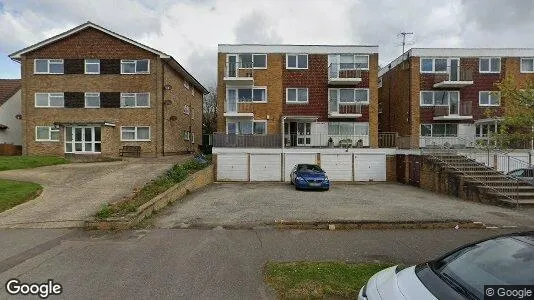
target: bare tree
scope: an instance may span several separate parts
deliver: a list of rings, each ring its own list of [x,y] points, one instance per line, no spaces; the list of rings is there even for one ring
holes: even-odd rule
[[[213,133],[217,131],[217,88],[213,85],[211,85],[206,88],[210,93],[204,96],[203,107],[203,134],[209,134]]]

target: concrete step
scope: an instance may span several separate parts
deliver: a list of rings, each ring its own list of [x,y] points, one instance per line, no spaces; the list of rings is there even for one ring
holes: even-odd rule
[[[516,181],[508,180],[485,180],[484,183],[488,185],[495,186],[504,186],[514,184],[518,184],[520,186],[530,186],[534,187],[534,186],[527,182],[519,181],[516,183],[514,182]]]
[[[518,206],[534,207],[534,199],[521,199],[517,201],[509,199],[500,199],[498,200],[504,204],[511,206],[515,206],[518,204],[520,205]]]
[[[481,175],[480,177],[488,176],[493,175],[500,175],[504,176],[505,175],[494,170],[456,170],[452,169],[451,172],[453,173],[471,175]]]
[[[511,193],[505,192],[507,193],[501,193],[493,191],[488,191],[487,194],[490,195],[496,196],[498,198],[509,198],[521,200],[530,200],[534,201],[534,191],[528,192],[515,192]]]
[[[502,191],[507,191],[511,193],[515,193],[517,191],[522,192],[520,193],[527,192],[533,192],[534,194],[534,187],[532,186],[517,186],[511,185],[507,186],[503,186],[483,185],[479,185],[478,187],[482,189]]]

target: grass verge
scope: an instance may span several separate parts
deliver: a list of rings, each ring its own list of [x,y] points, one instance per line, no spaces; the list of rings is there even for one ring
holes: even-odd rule
[[[0,212],[2,212],[27,201],[33,199],[41,193],[42,187],[38,184],[34,183],[14,181],[8,180],[0,179]]]
[[[142,188],[130,199],[115,205],[105,204],[97,214],[96,217],[100,219],[123,216],[136,211],[138,207],[142,205],[158,195],[164,192],[176,184],[186,179],[188,175],[205,168],[205,167],[209,166],[210,162],[204,163],[197,162],[196,160],[192,159],[180,165],[175,165],[164,174],[148,183]]]
[[[282,299],[320,299],[328,296],[332,297],[355,298],[361,287],[366,284],[369,278],[377,272],[393,265],[384,263],[374,263],[356,264],[341,262],[290,262],[286,263],[272,262],[268,262],[265,266],[265,281],[278,292],[278,296]]]
[[[8,170],[21,169],[33,168],[52,165],[63,164],[70,162],[63,157],[47,156],[0,156],[0,171]]]

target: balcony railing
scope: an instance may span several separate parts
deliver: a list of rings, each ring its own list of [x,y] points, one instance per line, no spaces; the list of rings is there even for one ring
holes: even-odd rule
[[[369,135],[343,134],[315,134],[293,133],[284,134],[284,147],[288,148],[295,147],[324,148],[360,148],[369,146]],[[281,134],[268,134],[264,135],[242,134],[213,133],[213,147],[248,148],[282,148],[282,139]]]
[[[361,82],[362,72],[359,68],[357,64],[352,64],[352,66],[349,64],[331,63],[328,68],[328,78],[330,84],[355,84]]]
[[[472,101],[462,101],[458,104],[457,102],[456,104],[450,103],[449,106],[438,106],[434,107],[434,120],[455,120],[468,119],[472,119]]]
[[[356,103],[344,103],[336,101],[330,101],[329,104],[329,117],[361,117],[362,113],[362,104]]]
[[[226,62],[225,66],[224,75],[224,80],[229,83],[236,84],[240,83],[244,84],[249,85],[253,84],[254,73],[254,69],[252,63],[253,62],[243,62],[237,61],[239,62]]]
[[[474,84],[473,83],[473,73],[472,69],[467,67],[453,66],[448,66],[447,69],[442,72],[438,72],[432,73],[434,76],[434,88],[458,88]]]
[[[253,116],[254,114],[254,107],[252,102],[240,102],[236,100],[227,100],[226,102],[225,100],[225,105],[224,116]]]

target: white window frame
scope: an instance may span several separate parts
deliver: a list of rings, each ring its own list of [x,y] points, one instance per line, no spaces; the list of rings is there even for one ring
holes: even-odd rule
[[[499,107],[501,102],[501,92],[499,91],[479,91],[479,106],[490,107]],[[481,101],[481,95],[484,93],[488,93],[488,99],[489,103],[487,104],[482,104]],[[491,96],[494,95],[498,95],[499,97],[499,103],[497,104],[491,104]]]
[[[232,87],[227,87],[226,96],[228,99],[228,91],[231,90],[235,90],[235,94],[237,103],[267,103],[268,101],[268,93],[267,86],[260,86],[246,87],[230,86]],[[238,90],[241,89],[251,89],[251,94],[253,97],[254,90],[265,90],[265,99],[262,101],[254,101],[253,99],[249,99],[252,101],[242,101],[239,99]]]
[[[64,108],[65,101],[64,97],[64,93],[39,93],[39,92],[34,94],[34,107],[37,108]],[[58,95],[62,95],[63,99],[63,105],[61,106],[52,106],[50,105],[51,101],[50,97],[58,97]],[[48,105],[44,106],[41,106],[37,105],[37,95],[47,95],[48,99]]]
[[[62,59],[34,59],[34,74],[56,74],[54,75],[60,74],[58,75],[64,74],[64,71],[60,73],[51,73],[50,70],[50,65],[53,64],[59,64],[59,60],[63,66],[64,69],[64,60]],[[47,61],[47,71],[45,72],[37,72],[37,61]],[[56,62],[51,62],[54,61]]]
[[[520,73],[534,73],[534,57],[522,57],[520,60]],[[533,62],[533,69],[531,70],[523,70],[523,60],[532,60]]]
[[[339,54],[337,57],[338,65],[338,69],[341,71],[360,70],[364,70],[362,71],[369,70],[369,68],[370,60],[369,55],[361,54],[357,54],[348,53],[344,54]],[[351,68],[341,68],[341,56],[349,56],[347,55],[352,55],[354,59],[354,63],[352,64],[356,64],[355,59],[356,56],[366,57],[367,61],[367,67],[365,68],[356,68],[358,67]]]
[[[184,140],[186,141],[190,141],[190,132],[185,130],[183,132],[184,136]]]
[[[286,103],[289,104],[308,104],[309,102],[309,89],[307,88],[299,87],[295,87],[293,88],[286,88]],[[306,90],[306,101],[299,101],[298,98],[299,98],[298,95],[299,90],[301,90],[304,89]],[[289,100],[288,96],[289,94],[289,90],[295,90],[296,99],[294,100]]]
[[[191,143],[194,144],[195,142],[195,135],[192,131],[191,133]]]
[[[252,134],[255,135],[266,135],[267,133],[267,120],[253,120],[252,129]],[[254,124],[257,123],[264,123],[265,132],[262,134],[256,134],[254,131]]]
[[[423,107],[431,107],[435,106],[442,107],[448,107],[450,104],[450,97],[451,93],[457,93],[458,95],[458,101],[460,104],[460,95],[459,91],[453,90],[422,90],[424,91],[420,91],[420,106]],[[439,92],[446,92],[447,94],[447,104],[436,104],[436,93],[438,93]],[[432,104],[424,104],[423,101],[423,93],[425,93],[426,92],[432,92]]]
[[[59,133],[60,135],[60,129],[53,126],[36,126],[35,129],[35,141],[38,142],[59,142],[60,140]],[[37,133],[39,128],[48,128],[48,139],[38,139],[38,137]],[[51,139],[53,131],[58,133],[58,139],[56,140]]]
[[[330,91],[333,90],[337,90],[336,94],[337,96],[337,98],[338,108],[340,104],[348,104],[346,103],[352,104],[350,103],[365,105],[369,105],[369,96],[370,98],[369,92],[370,94],[369,88],[329,88],[328,91],[328,101],[330,101]],[[345,90],[347,89],[354,90],[354,98],[352,102],[340,102],[340,92],[341,90]],[[365,102],[357,102],[356,99],[355,94],[356,96],[356,90],[366,90],[367,92],[367,98]]]
[[[457,123],[424,123],[420,124],[420,134],[419,132],[420,137],[424,137],[428,138],[433,137],[437,138],[444,137],[458,137],[459,135],[458,130],[459,132],[459,124]],[[445,135],[443,136],[434,136],[433,133],[433,126],[435,125],[444,125],[445,127]],[[447,125],[456,125],[456,135],[447,135],[446,129]],[[421,127],[424,126],[430,126],[430,135],[427,135],[423,136],[422,134]]]
[[[238,65],[238,69],[251,69],[251,68],[245,67],[242,66],[242,61],[240,56],[250,54],[251,56],[252,61],[252,69],[267,69],[268,63],[268,58],[267,53],[238,53],[237,56]],[[265,67],[255,67],[254,64],[254,56],[258,56],[259,55],[265,56]]]
[[[421,57],[420,60],[420,73],[425,74],[430,74],[434,73],[441,74],[447,74],[449,73],[450,63],[451,60],[456,60],[459,58],[447,57]],[[446,60],[447,62],[447,66],[445,70],[446,71],[436,71],[435,66],[436,65],[435,61],[439,59],[440,60]],[[432,71],[423,71],[423,62],[422,64],[423,59],[431,59],[432,61]]]
[[[84,74],[100,74],[100,59],[84,59]],[[97,65],[98,67],[98,72],[88,72],[87,69],[87,65]],[[99,62],[88,62],[88,60],[95,60]]]
[[[138,74],[150,74],[150,59],[136,59],[138,60],[130,59],[121,59],[121,64],[120,68],[121,74],[127,75]],[[133,62],[134,64],[134,71],[133,73],[129,73],[123,72],[123,63],[131,63]],[[137,71],[137,65],[138,61],[146,61],[144,60],[148,61],[147,67],[147,71]]]
[[[303,70],[305,70],[309,68],[309,58],[308,54],[304,53],[289,53],[291,54],[286,54],[286,69]],[[297,62],[299,62],[298,57],[301,56],[306,56],[306,68],[302,68],[298,67],[299,63]],[[288,63],[289,61],[289,56],[295,56],[296,66],[294,67],[289,67]]]
[[[498,74],[496,73],[501,73],[502,64],[501,57],[479,57],[479,73],[483,73],[481,74],[488,73],[493,73]],[[498,59],[499,61],[499,67],[498,71],[491,71],[492,67],[492,60],[494,59]],[[488,60],[488,67],[489,67],[488,71],[483,71],[481,70],[481,66],[482,60]]]
[[[120,108],[125,108],[129,109],[130,108],[150,108],[151,97],[149,92],[144,92],[140,93],[121,93],[120,96]],[[148,105],[146,106],[142,106],[138,105],[138,95],[148,94]],[[135,105],[133,106],[125,106],[123,101],[123,97],[133,97],[130,95],[134,95],[135,101]]]
[[[130,142],[144,142],[151,141],[151,127],[149,126],[121,126],[120,129],[121,129],[120,134],[120,139],[121,141]],[[148,139],[139,139],[138,136],[138,128],[148,128]],[[126,130],[129,132],[134,132],[134,139],[123,139],[123,134],[124,128],[134,128],[134,130]]]
[[[93,108],[91,109],[97,108],[101,108],[101,104],[100,93],[98,92],[85,92],[84,95],[84,107],[87,108]],[[93,96],[98,95],[99,101],[99,105],[97,106],[88,106],[87,101],[87,97],[89,96]]]

